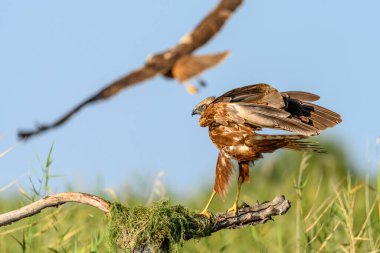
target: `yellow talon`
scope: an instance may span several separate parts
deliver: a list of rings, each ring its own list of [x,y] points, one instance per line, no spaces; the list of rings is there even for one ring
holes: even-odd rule
[[[189,94],[194,95],[198,93],[198,88],[195,86],[189,83],[184,83],[186,89]]]
[[[241,188],[241,184],[242,186],[243,180],[242,178],[239,174],[238,187],[236,197],[234,204],[231,208],[228,209],[228,212],[234,212],[235,215],[239,214],[238,213],[238,205]]]
[[[238,212],[238,201],[236,201],[232,207],[227,210],[227,212],[233,212],[236,216]]]
[[[208,218],[212,217],[211,216],[211,215],[208,211],[210,205],[212,201],[216,194],[216,193],[215,189],[212,193],[212,194],[207,204],[206,205],[206,206],[202,212],[199,214],[206,216]]]
[[[204,210],[199,214],[206,216],[204,217],[210,218],[211,216],[211,215],[208,210],[204,209],[206,210]]]

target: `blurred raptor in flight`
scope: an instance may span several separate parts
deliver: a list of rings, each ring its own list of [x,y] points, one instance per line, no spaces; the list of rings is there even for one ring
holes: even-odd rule
[[[318,101],[319,96],[311,93],[296,91],[281,92],[267,84],[262,83],[234,89],[218,97],[209,97],[200,102],[194,109],[192,115],[200,114],[200,127],[209,127],[209,135],[212,141],[220,151],[218,157],[216,167],[216,174],[213,192],[209,201],[201,214],[209,216],[208,209],[216,193],[223,197],[226,193],[229,179],[233,170],[232,160],[236,160],[239,166],[238,187],[236,198],[233,206],[228,210],[237,213],[240,190],[243,183],[249,181],[249,164],[262,157],[262,153],[270,153],[281,148],[303,151],[325,152],[317,144],[306,140],[307,137],[317,135],[322,131],[341,122],[341,115],[310,102]],[[292,135],[275,135],[259,134],[255,132],[263,128],[268,128],[285,130],[296,133]]]

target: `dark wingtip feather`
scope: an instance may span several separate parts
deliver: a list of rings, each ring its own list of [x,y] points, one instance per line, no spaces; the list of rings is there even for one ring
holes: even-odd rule
[[[342,122],[341,116],[339,114],[328,109],[305,101],[312,101],[314,95],[316,100],[317,95],[311,94],[309,98],[309,93],[304,93],[308,95],[305,95],[302,93],[295,92],[295,93],[290,92],[286,92],[284,98],[286,106],[285,110],[291,114],[293,119],[297,120],[311,126],[317,128],[320,132],[328,128],[333,127],[341,122]]]
[[[320,99],[320,96],[317,95],[312,93],[299,91],[287,91],[285,92],[281,92],[281,95],[285,97],[288,97],[299,100],[312,102],[316,101]]]

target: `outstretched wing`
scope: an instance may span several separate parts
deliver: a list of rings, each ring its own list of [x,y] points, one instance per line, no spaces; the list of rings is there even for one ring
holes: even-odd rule
[[[283,109],[279,109],[264,105],[259,105],[247,103],[232,103],[227,106],[230,110],[235,112],[235,119],[237,115],[241,119],[237,120],[240,121],[244,120],[244,122],[255,127],[264,128],[269,128],[286,130],[307,136],[310,136],[319,134],[319,130],[313,126],[305,123],[293,118],[291,114]]]
[[[203,127],[211,125],[214,123],[226,126],[230,123],[243,124],[248,124],[254,129],[268,128],[281,129],[297,133],[308,136],[319,134],[319,130],[312,126],[292,118],[290,113],[284,110],[275,108],[269,106],[246,103],[230,103],[220,102],[211,105],[203,114],[200,119],[200,125]]]
[[[209,118],[207,123],[214,122],[224,125],[233,122],[238,124],[245,123],[250,125],[256,129],[265,128],[270,128],[286,130],[307,136],[317,135],[323,130],[329,127],[332,127],[341,122],[340,115],[327,109],[311,103],[310,102],[318,100],[319,96],[311,93],[294,91],[284,92],[280,93],[274,88],[267,84],[256,84],[234,89],[215,99],[206,111],[204,116]]]
[[[232,90],[226,93],[215,99],[213,103],[224,102],[234,103],[241,102],[256,104],[263,105],[267,105],[276,108],[283,108],[285,105],[281,94],[277,90],[269,85],[264,83],[259,84],[251,85],[238,88]]]

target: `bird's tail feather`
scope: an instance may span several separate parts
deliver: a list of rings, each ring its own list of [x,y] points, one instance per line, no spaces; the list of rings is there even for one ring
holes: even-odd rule
[[[231,160],[220,153],[219,153],[217,162],[216,167],[216,173],[214,186],[214,190],[220,195],[222,199],[225,199],[226,194],[230,181],[231,175],[233,174],[234,170],[234,166]]]
[[[307,140],[307,136],[299,135],[267,135],[257,134],[246,143],[256,150],[261,153],[269,153],[273,152],[278,149],[283,148],[292,150],[312,152],[323,153],[327,153],[318,143],[318,142]]]
[[[320,146],[318,142],[314,142],[305,140],[291,140],[293,141],[289,141],[289,142],[284,148],[292,150],[302,151],[309,152],[323,153],[327,153],[327,151]]]

